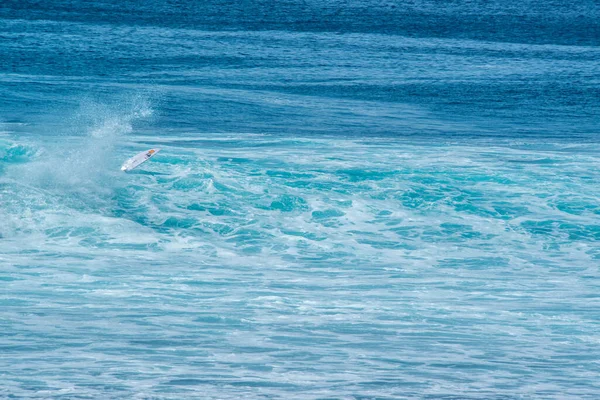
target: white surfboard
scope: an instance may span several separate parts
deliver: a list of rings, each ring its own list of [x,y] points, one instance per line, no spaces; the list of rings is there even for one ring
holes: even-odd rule
[[[158,153],[161,149],[150,149],[150,150],[142,152],[134,156],[129,159],[122,165],[121,170],[124,171],[130,171],[134,169]]]

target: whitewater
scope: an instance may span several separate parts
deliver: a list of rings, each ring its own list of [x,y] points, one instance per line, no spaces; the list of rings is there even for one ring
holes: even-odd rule
[[[596,36],[576,29],[565,35],[572,17],[596,30],[598,24],[576,15],[598,11],[586,1],[568,10],[546,6],[464,3],[434,11],[436,2],[417,2],[415,8],[391,8],[375,1],[367,12],[359,3],[283,3],[261,13],[244,3],[246,12],[221,19],[216,2],[179,8],[156,0],[155,12],[134,1],[115,9],[102,2],[54,2],[50,5],[10,1],[0,8],[0,307],[0,397],[36,399],[179,399],[183,398],[380,399],[391,398],[472,399],[597,398],[600,394],[600,244],[600,144],[598,137],[600,54]],[[533,21],[543,11],[549,14],[542,39],[510,16],[517,9]],[[119,171],[124,160],[151,147],[162,151],[132,172]],[[460,28],[451,21],[470,10],[484,15]],[[447,24],[447,30],[431,30],[429,17]],[[402,13],[414,16],[413,25],[403,22]],[[397,27],[377,23],[392,18]],[[253,25],[264,16],[264,30]]]

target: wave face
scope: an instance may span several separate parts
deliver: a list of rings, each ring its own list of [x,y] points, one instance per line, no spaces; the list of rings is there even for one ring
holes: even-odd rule
[[[598,280],[600,260],[599,9],[593,0],[572,5],[535,1],[395,2],[357,1],[207,2],[123,1],[117,6],[104,1],[3,1],[0,10],[0,397],[45,399],[316,398],[598,398]],[[129,174],[119,170],[124,159],[155,146],[162,152]]]

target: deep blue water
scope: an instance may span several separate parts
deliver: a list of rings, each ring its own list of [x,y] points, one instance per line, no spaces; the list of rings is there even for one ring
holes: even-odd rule
[[[105,399],[258,398],[299,399],[443,398],[448,399],[596,399],[600,397],[600,8],[598,1],[320,1],[67,1],[3,0],[0,4],[0,398]],[[118,170],[123,160],[152,146],[163,151],[131,174]]]

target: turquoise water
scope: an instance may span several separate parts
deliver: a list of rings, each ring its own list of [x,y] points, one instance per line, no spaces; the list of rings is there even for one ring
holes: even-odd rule
[[[6,2],[0,9],[0,296],[0,398],[110,399],[251,398],[312,399],[428,398],[467,399],[599,398],[600,144],[598,140],[600,63],[598,9],[592,1],[569,7],[553,4],[460,2],[451,6],[433,1],[408,3],[306,2],[258,3],[124,2],[118,7],[100,2]],[[152,147],[162,148],[157,156],[129,174],[118,170],[126,158]]]

